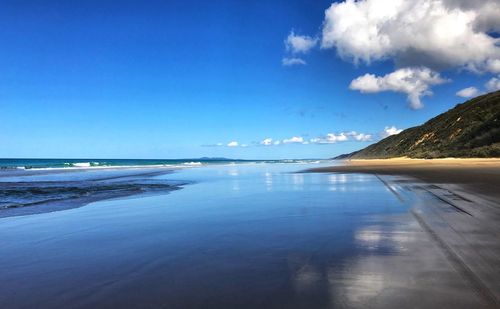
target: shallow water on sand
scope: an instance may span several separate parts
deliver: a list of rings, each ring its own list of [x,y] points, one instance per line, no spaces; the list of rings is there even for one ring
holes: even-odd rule
[[[1,172],[0,177],[0,218],[5,217],[43,213],[79,207],[95,201],[103,200],[140,194],[163,193],[178,189],[182,183],[155,177],[172,172],[172,169],[162,168],[120,168],[104,170],[93,169],[83,170],[37,170],[36,173],[21,171],[17,171],[13,174]]]
[[[209,167],[185,170],[161,176],[157,179],[195,182],[167,195],[143,196],[96,202],[81,208],[49,213],[0,219],[1,250],[0,257],[1,273],[0,308],[281,308],[386,307],[475,307],[478,303],[476,297],[449,264],[445,256],[409,213],[411,202],[401,202],[376,176],[356,174],[318,174],[290,173],[309,167],[305,165],[259,164]]]

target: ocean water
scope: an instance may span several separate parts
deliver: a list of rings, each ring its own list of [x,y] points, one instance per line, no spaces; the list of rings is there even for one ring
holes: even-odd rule
[[[195,166],[219,164],[244,163],[292,163],[321,162],[317,159],[307,160],[246,160],[219,158],[166,159],[94,159],[90,158],[82,159],[49,159],[11,158],[13,159],[0,158],[0,170],[13,169],[44,169],[67,168],[115,167],[127,167],[136,166],[140,167],[149,166],[173,166],[177,167],[188,166]]]
[[[313,308],[477,308],[481,306],[475,293],[455,270],[439,247],[408,211],[422,200],[400,185],[391,185],[390,190],[377,176],[358,174],[311,174],[294,172],[322,164],[233,164],[181,169],[172,172],[155,174],[144,178],[168,184],[178,183],[182,189],[162,194],[137,194],[110,200],[97,201],[82,207],[44,213],[0,218],[1,270],[0,308]],[[64,173],[26,176],[25,181],[49,181],[62,182],[73,179],[95,179],[96,173],[89,176],[84,172],[73,171]],[[112,178],[124,171],[91,171]],[[144,175],[128,175],[129,180],[143,179]],[[393,192],[398,192],[404,199],[397,198]]]

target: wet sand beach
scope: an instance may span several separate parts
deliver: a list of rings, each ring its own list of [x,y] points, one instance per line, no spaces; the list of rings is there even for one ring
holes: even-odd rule
[[[433,202],[423,199],[413,206],[410,212],[423,229],[431,236],[446,255],[447,259],[476,292],[486,302],[483,306],[496,308],[500,306],[500,242],[498,241],[500,234],[500,159],[442,159],[424,160],[402,158],[367,160],[354,160],[344,161],[341,165],[311,169],[306,172],[342,174],[369,174],[377,176],[397,198],[403,201],[404,197],[398,187],[420,196],[425,192],[441,202]]]
[[[394,159],[350,160],[343,161],[340,165],[310,169],[311,172],[363,173],[377,174],[382,175],[403,175],[413,177],[425,182],[429,183],[451,185],[459,185],[474,194],[478,194],[493,201],[500,202],[500,159],[433,159],[429,160],[423,159],[394,158]]]
[[[494,308],[498,306],[500,245],[498,239],[500,226],[490,219],[495,206],[485,203],[480,210],[472,202],[438,192],[437,188],[401,176],[380,176],[358,173],[296,173],[319,164],[239,164],[183,170],[156,176],[155,181],[190,183],[181,189],[160,195],[131,197],[95,202],[82,207],[41,214],[0,218],[1,249],[0,264],[5,265],[0,272],[0,308],[326,308]]]

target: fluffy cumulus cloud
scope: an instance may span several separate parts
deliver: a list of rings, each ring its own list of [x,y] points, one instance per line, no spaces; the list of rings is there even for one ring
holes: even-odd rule
[[[500,76],[496,77],[494,77],[489,80],[485,85],[486,89],[489,91],[495,91],[500,90]]]
[[[366,93],[385,91],[406,92],[411,108],[416,109],[423,107],[420,97],[431,94],[430,87],[446,82],[437,72],[446,69],[466,70],[477,73],[499,74],[500,70],[500,39],[497,35],[500,31],[500,0],[345,0],[333,3],[326,11],[322,29],[321,48],[325,49],[334,48],[342,59],[352,61],[356,64],[362,62],[368,65],[375,61],[391,60],[398,69],[384,76],[376,76],[372,74],[361,76],[352,81],[351,88]],[[496,78],[487,86],[488,90],[497,89]],[[474,96],[472,88],[456,94]]]
[[[403,131],[402,129],[398,129],[394,126],[388,127],[390,126],[386,126],[381,134],[380,134],[382,138],[388,137],[389,136],[398,134]]]
[[[232,141],[228,143],[227,146],[230,147],[238,147],[239,145],[240,144],[236,141]]]
[[[313,38],[309,36],[303,35],[296,35],[294,31],[292,30],[288,36],[285,41],[285,46],[287,50],[288,51],[294,54],[302,53],[306,53],[314,47],[315,47],[318,41],[318,39],[317,38]]]
[[[456,95],[460,97],[467,98],[473,97],[477,95],[479,92],[479,90],[477,88],[473,87],[467,87],[457,92]]]
[[[307,63],[303,59],[295,57],[284,57],[282,60],[282,65],[285,66],[291,66],[302,65],[306,65]]]
[[[333,4],[326,10],[321,43],[322,48],[335,48],[340,56],[345,59],[351,59],[356,63],[361,61],[369,64],[374,61],[393,58],[398,66],[426,66],[436,70],[449,67],[460,67],[473,71],[498,73],[500,69],[500,53],[499,40],[491,33],[500,31],[500,1],[495,0],[374,0],[346,1]]]
[[[350,85],[350,89],[354,90],[358,90],[363,93],[373,93],[385,91],[401,92],[407,94],[410,107],[414,109],[418,109],[423,107],[421,100],[421,96],[431,95],[430,86],[445,83],[447,80],[441,77],[440,74],[427,68],[422,67],[418,68],[403,68],[395,71],[384,76],[376,76],[372,74],[366,74],[353,80]]]

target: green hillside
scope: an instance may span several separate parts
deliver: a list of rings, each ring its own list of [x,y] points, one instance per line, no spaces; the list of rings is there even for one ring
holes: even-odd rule
[[[357,152],[341,156],[337,158],[383,158],[407,156],[413,158],[471,157],[500,157],[500,91],[498,91],[477,97],[461,104],[419,126],[407,129],[396,135],[390,136]]]

